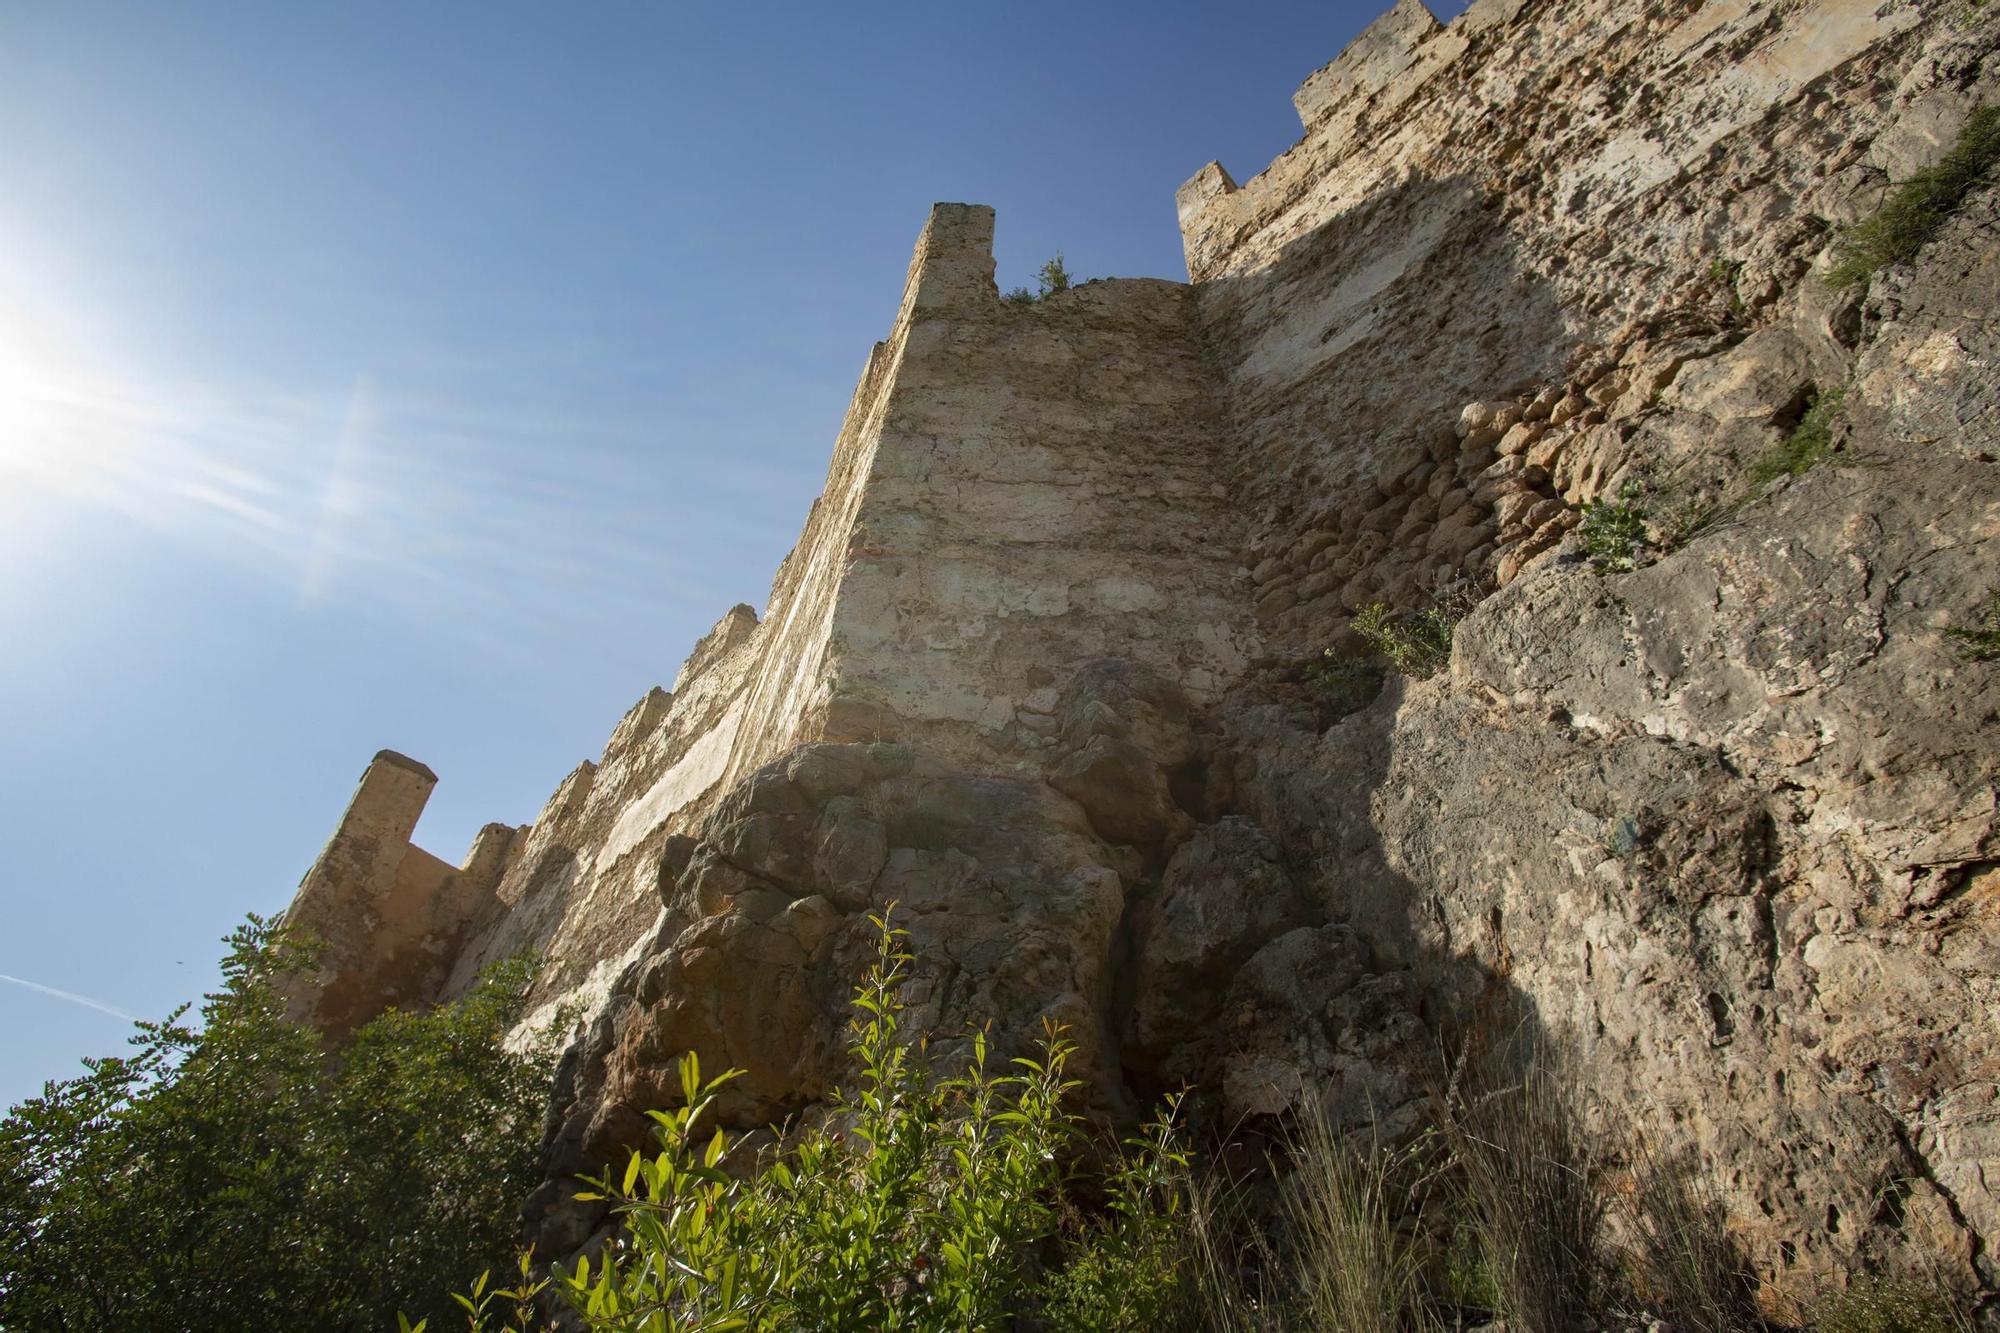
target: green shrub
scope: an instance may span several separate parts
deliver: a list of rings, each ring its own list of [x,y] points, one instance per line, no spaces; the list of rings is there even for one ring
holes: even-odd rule
[[[1067,269],[1062,255],[1059,251],[1055,256],[1043,264],[1035,274],[1037,289],[1031,290],[1024,285],[1007,291],[1002,298],[1006,302],[1019,305],[1033,305],[1058,293],[1070,290],[1073,285],[1073,277]]]
[[[1975,109],[1966,122],[1952,150],[1938,164],[1920,171],[1894,189],[1874,215],[1848,229],[1839,240],[1835,261],[1825,280],[1837,289],[1863,284],[1882,266],[1909,261],[1930,241],[1973,189],[1985,179],[1996,160],[2000,160],[2000,106]]]
[[[1958,654],[1964,661],[1977,662],[2000,660],[2000,594],[1990,598],[1981,621],[1974,627],[1950,626],[1945,631],[1947,636],[1958,641]]]
[[[838,1099],[831,1128],[809,1129],[795,1146],[742,1182],[719,1169],[730,1144],[720,1128],[704,1135],[703,1116],[729,1074],[704,1084],[692,1053],[681,1060],[684,1105],[654,1114],[661,1151],[652,1157],[634,1153],[618,1186],[596,1182],[616,1202],[626,1230],[594,1265],[586,1256],[562,1279],[566,1294],[593,1329],[638,1328],[652,1310],[670,1314],[672,1328],[995,1329],[1023,1305],[1031,1285],[1026,1249],[1054,1231],[1060,1148],[1073,1126],[1061,1103],[1073,1084],[1062,1076],[1072,1045],[1054,1031],[1047,1035],[1040,1060],[1018,1059],[1013,1075],[989,1073],[985,1034],[974,1034],[970,1065],[957,1077],[934,1080],[900,1032],[907,962],[900,933],[882,918],[879,963],[854,994],[853,1051],[861,1071],[859,1089]]]
[[[1072,1240],[1065,1264],[1049,1281],[1041,1320],[1052,1333],[1149,1333],[1194,1322],[1196,1293],[1187,1267],[1190,1158],[1179,1142],[1177,1123],[1180,1098],[1171,1098],[1141,1136],[1129,1139],[1109,1179],[1109,1215]]]
[[[1011,1074],[990,1072],[985,1032],[972,1033],[967,1066],[955,1077],[937,1078],[902,1028],[908,956],[885,914],[876,964],[854,993],[850,1034],[860,1077],[823,1122],[779,1137],[786,1145],[733,1172],[725,1168],[737,1144],[709,1123],[716,1096],[737,1070],[706,1081],[692,1052],[679,1060],[682,1105],[653,1113],[658,1151],[632,1154],[620,1177],[592,1181],[580,1198],[611,1199],[624,1229],[603,1251],[557,1271],[553,1284],[587,1330],[687,1333],[697,1330],[978,1330],[1007,1328],[1013,1317],[1046,1301],[1058,1327],[1152,1329],[1182,1284],[1174,1257],[1186,1157],[1177,1146],[1172,1105],[1126,1151],[1111,1174],[1111,1216],[1084,1229],[1068,1266],[1046,1279],[1037,1258],[1059,1235],[1059,1209],[1078,1120],[1063,1104],[1076,1085],[1063,1074],[1073,1046],[1054,1028],[1045,1033],[1038,1058],[1016,1057]],[[543,1283],[461,1299],[476,1331],[491,1326],[490,1308],[543,1294]]]
[[[1639,554],[1650,546],[1647,530],[1648,510],[1640,503],[1644,496],[1643,488],[1634,480],[1623,484],[1614,500],[1593,500],[1583,505],[1583,517],[1578,529],[1583,548],[1599,571],[1629,571],[1633,569]]]
[[[1357,613],[1351,626],[1394,672],[1417,679],[1429,678],[1449,661],[1453,629],[1467,608],[1459,600],[1440,598],[1430,607],[1414,615],[1398,615],[1382,602],[1372,603]]]
[[[531,970],[518,962],[492,971],[459,1003],[425,1014],[389,1013],[362,1027],[331,1065],[317,1032],[285,1020],[277,979],[310,965],[311,950],[254,917],[231,937],[222,990],[205,998],[198,1028],[183,1023],[186,1006],[160,1023],[140,1023],[132,1056],[86,1061],[86,1071],[13,1108],[0,1128],[0,1328],[79,1330],[378,1330],[389,1326],[401,1294],[466,1279],[512,1253],[520,1205],[537,1179],[538,1144],[552,1066],[549,1055],[511,1056],[499,1044],[519,1014]]]
[[[1799,422],[1787,438],[1752,465],[1748,479],[1754,495],[1779,477],[1802,475],[1827,458],[1832,450],[1832,427],[1847,393],[1846,387],[1842,386],[1823,393],[1813,393]]]
[[[1336,717],[1343,717],[1364,707],[1380,693],[1384,678],[1383,667],[1374,660],[1342,654],[1333,649],[1326,649],[1320,660],[1306,666],[1304,679],[1323,694]]]

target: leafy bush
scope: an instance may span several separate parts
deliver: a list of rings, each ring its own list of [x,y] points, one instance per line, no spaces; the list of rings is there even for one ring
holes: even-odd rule
[[[1431,606],[1413,615],[1399,615],[1380,602],[1370,604],[1357,613],[1351,626],[1394,671],[1420,680],[1432,676],[1449,661],[1453,630],[1470,606],[1470,596],[1448,594],[1437,597]]]
[[[1307,665],[1304,679],[1323,694],[1336,717],[1346,716],[1364,707],[1379,694],[1384,678],[1383,668],[1375,661],[1343,654],[1334,649],[1326,649],[1320,660]]]
[[[1058,253],[1039,268],[1035,275],[1037,288],[1031,291],[1027,286],[1016,287],[1004,294],[1002,300],[1019,305],[1033,305],[1058,293],[1069,290],[1073,285],[1073,277],[1067,269],[1062,254]]]
[[[547,1055],[511,1056],[499,1044],[519,1012],[532,972],[524,963],[503,965],[457,1004],[423,1015],[391,1012],[362,1027],[332,1065],[316,1032],[285,1020],[277,979],[309,965],[310,950],[254,917],[230,938],[222,990],[205,998],[199,1028],[184,1024],[185,1006],[160,1023],[140,1023],[131,1056],[86,1061],[86,1072],[14,1107],[0,1127],[0,1328],[85,1330],[381,1330],[395,1316],[399,1294],[477,1272],[512,1252],[520,1204],[537,1178],[537,1149],[552,1064]]]
[[[1614,500],[1593,500],[1583,505],[1583,517],[1578,530],[1584,549],[1598,570],[1624,572],[1634,568],[1638,555],[1650,545],[1647,530],[1648,511],[1641,503],[1644,497],[1643,488],[1634,480],[1623,484]]]
[[[1142,1135],[1125,1140],[1124,1150],[1108,1181],[1110,1199],[1107,1218],[1087,1226],[1073,1241],[1066,1265],[1050,1279],[1041,1318],[1051,1333],[1150,1333],[1189,1322],[1194,1316],[1195,1293],[1186,1269],[1190,1155],[1180,1146],[1177,1124],[1180,1098],[1170,1098]]]
[[[1749,480],[1753,493],[1761,490],[1779,477],[1802,475],[1827,458],[1832,450],[1832,426],[1848,391],[1842,386],[1811,397],[1800,421],[1786,439],[1757,461],[1751,468]]]
[[[1007,1328],[1014,1316],[1047,1300],[1054,1328],[1152,1329],[1180,1284],[1171,1256],[1185,1160],[1176,1143],[1171,1105],[1113,1169],[1111,1217],[1085,1229],[1065,1270],[1046,1283],[1036,1261],[1043,1246],[1057,1240],[1068,1153],[1079,1125],[1063,1103],[1076,1084],[1063,1073],[1074,1046],[1054,1028],[1045,1033],[1038,1058],[1017,1057],[1009,1075],[990,1072],[985,1032],[972,1033],[968,1065],[955,1077],[936,1078],[902,1030],[908,955],[885,915],[876,965],[853,994],[852,1048],[859,1070],[858,1089],[840,1095],[827,1121],[779,1137],[790,1145],[729,1170],[737,1144],[708,1122],[717,1094],[737,1071],[704,1081],[695,1054],[680,1058],[681,1106],[653,1113],[658,1151],[633,1154],[616,1183],[608,1176],[579,1197],[612,1199],[624,1229],[594,1258],[587,1253],[555,1277],[554,1286],[591,1333],[630,1330],[974,1330]],[[476,1330],[488,1328],[490,1310],[541,1294],[541,1283],[491,1296],[478,1292],[462,1300]]]
[[[1959,642],[1958,653],[1965,661],[1984,662],[2000,659],[2000,594],[1990,599],[1980,623],[1973,627],[1952,626],[1946,628],[1945,634]]]
[[[1847,230],[1839,241],[1835,262],[1825,280],[1837,289],[1863,284],[1882,266],[1912,260],[1934,236],[1972,190],[1986,178],[1993,164],[2000,159],[2000,106],[1975,109],[1966,122],[1952,150],[1938,163],[1917,173],[1893,190],[1876,214]]]

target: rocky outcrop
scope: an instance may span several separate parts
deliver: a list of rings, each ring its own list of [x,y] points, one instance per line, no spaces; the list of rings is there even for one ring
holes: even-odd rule
[[[561,1126],[552,1150],[552,1184],[534,1209],[552,1244],[579,1245],[602,1215],[569,1201],[561,1181],[598,1166],[643,1134],[645,1112],[678,1096],[673,1060],[692,1049],[710,1069],[741,1068],[720,1113],[746,1129],[771,1124],[829,1094],[845,1068],[847,1000],[875,949],[877,917],[892,910],[917,960],[908,1021],[913,1031],[938,1034],[947,1060],[957,1038],[990,1021],[998,1053],[1027,1053],[1048,1023],[1062,1025],[1080,1046],[1074,1068],[1102,1109],[1126,1110],[1115,1055],[1098,1023],[1109,1008],[1112,947],[1125,900],[1116,854],[1095,835],[1084,809],[1039,781],[974,776],[895,744],[809,744],[756,772],[718,806],[700,838],[672,839],[660,866],[661,924],[643,956],[624,971],[582,1043],[557,1105]]]
[[[1004,1055],[1064,1025],[1094,1113],[1116,1119],[1185,1084],[1202,1116],[1241,1126],[1325,1096],[1349,1125],[1411,1126],[1441,1049],[1485,1023],[1523,1024],[1575,1060],[1607,1118],[1706,1152],[1744,1244],[1774,1277],[1839,1266],[1900,1236],[1988,1286],[2000,1285],[2000,981],[1994,944],[2000,875],[2000,675],[1954,639],[2000,593],[2000,186],[1983,184],[1917,258],[1847,292],[1821,282],[1840,231],[1947,148],[1972,106],[2000,100],[2000,18],[1981,10],[1844,0],[1481,0],[1447,25],[1405,0],[1298,91],[1301,143],[1242,186],[1212,163],[1178,197],[1192,284],[1106,280],[1021,307],[993,289],[990,210],[940,204],[919,242],[895,327],[869,358],[819,500],[761,618],[739,606],[559,789],[539,818],[452,871],[408,846],[415,807],[344,823],[293,909],[343,930],[319,990],[322,1015],[455,994],[485,962],[529,946],[549,956],[536,1022],[578,1005],[584,1020],[555,1089],[546,1186],[529,1211],[545,1249],[582,1245],[603,1222],[564,1183],[637,1141],[683,1050],[743,1071],[722,1109],[740,1127],[813,1112],[845,1072],[845,1003],[888,907],[911,933],[914,1024],[950,1044],[984,1022]],[[1462,612],[1445,671],[1329,707],[1306,668],[1360,645],[1349,620],[1371,602],[1410,612],[1441,601]],[[1629,505],[1626,559],[1591,559],[1584,506]],[[1816,468],[1758,469],[1811,413],[1828,430]]]

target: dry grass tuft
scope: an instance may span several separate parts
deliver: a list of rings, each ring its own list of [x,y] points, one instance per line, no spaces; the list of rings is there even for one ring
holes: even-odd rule
[[[1502,1316],[1511,1333],[1570,1333],[1593,1319],[1603,1284],[1599,1257],[1603,1238],[1604,1208],[1599,1157],[1584,1128],[1572,1085],[1546,1054],[1528,1053],[1510,1078],[1496,1060],[1462,1072],[1458,1085],[1444,1097],[1441,1119],[1446,1139],[1463,1181],[1468,1212]]]

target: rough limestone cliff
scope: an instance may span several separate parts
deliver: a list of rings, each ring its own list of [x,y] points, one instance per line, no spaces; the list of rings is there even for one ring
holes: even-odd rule
[[[579,1246],[602,1224],[562,1183],[637,1140],[681,1050],[745,1069],[727,1112],[746,1127],[813,1106],[842,1075],[843,1002],[871,943],[866,914],[893,901],[913,936],[919,1024],[946,1035],[993,1017],[1003,1046],[1068,1023],[1095,1108],[1112,1116],[1189,1081],[1221,1123],[1279,1114],[1320,1088],[1354,1121],[1408,1122],[1442,1037],[1501,1014],[1529,1020],[1643,1133],[1698,1145],[1716,1163],[1741,1241],[1774,1276],[1839,1266],[1899,1227],[1963,1274],[2000,1287],[2000,664],[1966,660],[1947,630],[1978,623],[2000,582],[2000,187],[1983,184],[1919,256],[1843,293],[1822,282],[1840,230],[1946,151],[1973,108],[2000,101],[2000,14],[1950,0],[1480,0],[1448,26],[1404,0],[1299,89],[1300,143],[1243,186],[1211,163],[1178,193],[1191,282],[1100,280],[1028,307],[997,299],[987,208],[939,204],[920,237],[894,328],[868,359],[818,500],[760,618],[739,605],[559,788],[532,827],[490,826],[456,870],[408,843],[433,777],[401,755],[380,755],[290,912],[330,941],[325,970],[299,1008],[339,1031],[383,1006],[452,996],[489,961],[528,947],[547,956],[536,1021],[579,1003],[586,1017],[554,1088],[545,1186],[529,1210],[545,1251]],[[1445,590],[1465,603],[1448,669],[1341,714],[1305,673],[1369,603],[1419,610]],[[1589,501],[1647,495],[1654,539],[1629,572],[1597,569],[1574,533]],[[1745,478],[1816,402],[1831,406],[1831,461],[1759,488]]]

